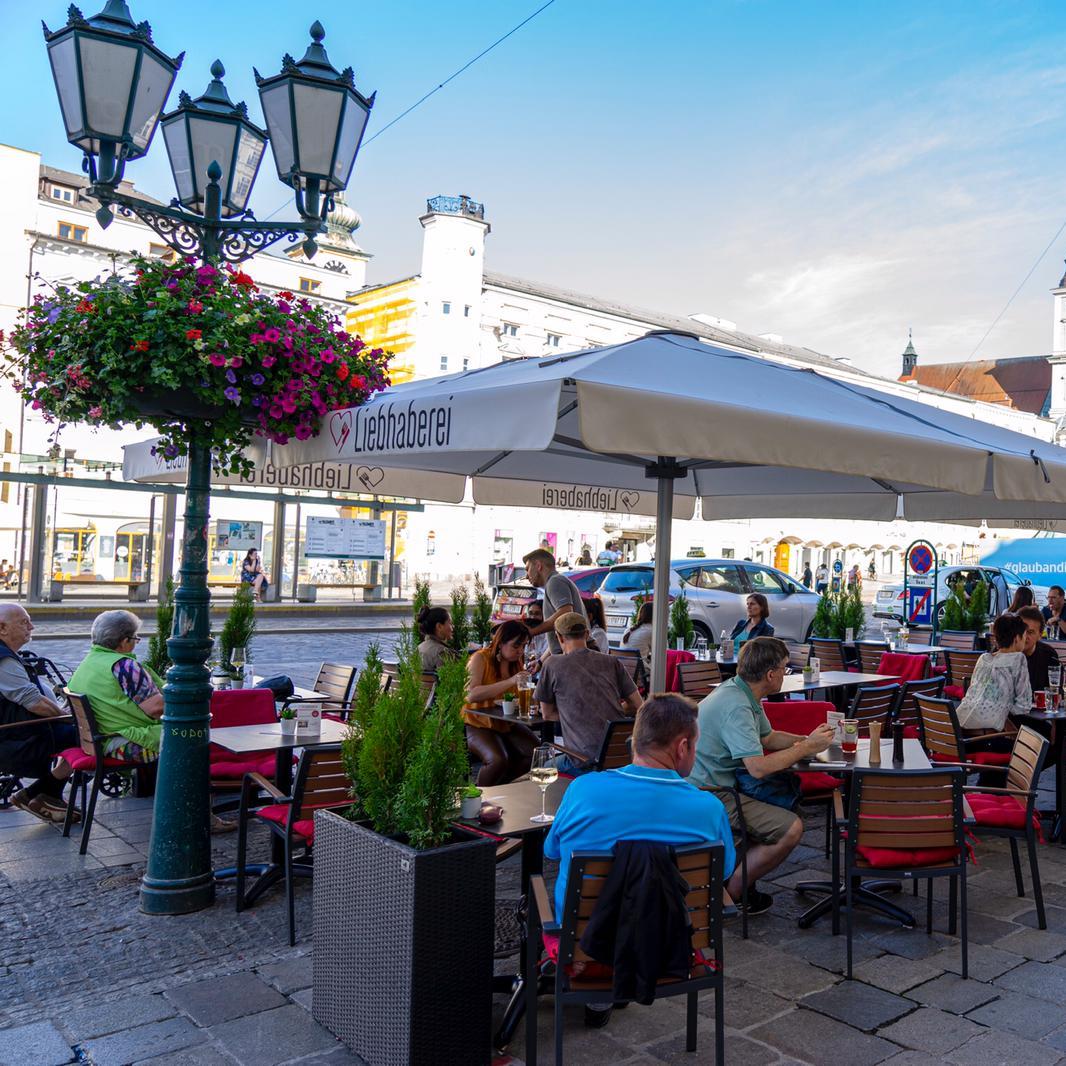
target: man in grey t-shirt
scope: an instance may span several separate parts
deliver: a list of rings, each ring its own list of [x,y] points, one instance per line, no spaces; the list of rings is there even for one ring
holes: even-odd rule
[[[580,772],[581,762],[594,758],[598,753],[607,722],[636,713],[644,702],[620,660],[587,648],[588,628],[585,618],[570,611],[559,618],[555,626],[564,654],[550,656],[545,662],[535,693],[544,719],[560,721],[566,747],[581,757],[579,762],[564,755],[558,767],[569,773]]]
[[[549,649],[553,655],[561,655],[561,647],[554,629],[555,622],[565,614],[571,612],[579,614],[584,620],[587,627],[588,620],[580,591],[570,579],[557,572],[555,556],[545,549],[537,549],[523,557],[528,579],[533,586],[544,590],[543,620],[539,625],[530,628],[531,635],[547,633]]]

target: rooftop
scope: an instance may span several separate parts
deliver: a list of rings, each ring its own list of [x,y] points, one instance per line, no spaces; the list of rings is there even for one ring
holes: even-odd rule
[[[978,401],[1000,405],[1037,415],[1046,415],[1052,376],[1048,356],[1041,356],[918,365],[911,374],[900,379],[944,392],[963,396]]]

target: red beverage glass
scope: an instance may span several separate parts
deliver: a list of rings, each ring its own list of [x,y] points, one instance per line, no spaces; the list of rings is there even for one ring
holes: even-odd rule
[[[849,719],[844,719],[842,723],[842,735],[841,750],[846,755],[851,755],[855,754],[857,750],[859,720]]]
[[[1046,709],[1046,694],[1045,690],[1037,690],[1034,694],[1034,705],[1037,710],[1042,711]]]

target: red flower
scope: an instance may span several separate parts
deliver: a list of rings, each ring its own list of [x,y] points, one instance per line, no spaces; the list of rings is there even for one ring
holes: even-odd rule
[[[202,330],[198,329],[190,329],[186,331],[186,338],[189,340],[199,340],[202,336]]]
[[[144,352],[148,351],[150,346],[148,340],[138,340],[130,345],[130,349],[135,351]]]
[[[346,363],[340,363],[337,368],[337,378],[342,381],[349,377],[350,369]]]
[[[91,301],[83,300],[77,305],[76,310],[81,313],[91,313],[95,311],[95,306]]]
[[[187,309],[192,313],[199,313],[203,311],[203,304],[196,300],[191,300],[187,305]]]
[[[287,291],[283,291],[278,294],[279,298],[287,301],[291,301],[294,297],[294,293]]]
[[[247,274],[241,271],[236,271],[233,275],[233,283],[241,286],[250,288],[258,291],[253,279]]]

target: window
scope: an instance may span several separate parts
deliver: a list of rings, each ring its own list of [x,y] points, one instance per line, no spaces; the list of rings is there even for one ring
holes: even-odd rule
[[[445,373],[448,369],[448,356],[440,356],[440,371]]]
[[[600,588],[600,592],[635,593],[641,593],[646,594],[653,589],[653,570],[649,567],[638,567],[629,569],[614,567],[606,576]]]
[[[450,315],[451,311],[451,303],[448,301],[443,301],[442,304],[442,313],[446,315]]]
[[[67,203],[72,203],[74,198],[72,189],[59,186],[51,186],[51,198]]]
[[[558,347],[560,346],[561,336],[557,334],[548,333],[546,339],[547,346]]]
[[[677,571],[681,584],[694,587],[698,587],[699,575],[699,568],[688,568],[686,569]]]
[[[471,305],[464,305],[464,317],[470,317]]]
[[[75,241],[85,243],[88,237],[88,231],[87,227],[75,225],[75,224],[61,221],[58,225],[58,236],[62,239]]]
[[[722,558],[729,559],[735,559],[735,549],[731,547],[726,548],[722,548],[721,553]]]
[[[502,335],[505,336],[516,337],[518,334],[518,327],[516,324],[508,323],[503,323],[502,328]]]
[[[464,357],[462,361],[462,367],[463,371],[467,371],[469,368],[470,361],[469,357]]]
[[[742,594],[743,590],[738,568],[730,566],[701,567],[699,571],[698,588],[714,592]]]
[[[303,293],[312,294],[319,292],[321,285],[321,281],[309,278],[301,277],[299,280],[299,291]]]
[[[752,591],[761,593],[765,595],[783,595],[786,590],[780,579],[769,570],[747,566],[746,572],[750,582]]]

